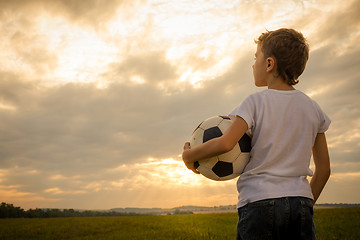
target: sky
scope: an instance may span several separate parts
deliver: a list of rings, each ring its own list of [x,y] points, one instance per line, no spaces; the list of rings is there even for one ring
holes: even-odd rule
[[[314,98],[333,122],[326,134],[331,158],[332,175],[317,203],[360,203],[360,165],[360,71],[360,0],[312,0],[237,0],[182,0],[107,0],[74,1],[70,0],[0,0],[0,200],[26,209],[41,208],[109,209],[119,207],[157,207],[168,208],[186,205],[215,206],[237,204],[236,180],[216,182],[187,170],[181,159],[183,145],[199,122],[211,116],[228,114],[250,94],[265,89],[254,87],[252,71],[256,46],[254,40],[263,32],[284,27],[297,29],[303,33],[310,45],[310,58],[296,88]]]

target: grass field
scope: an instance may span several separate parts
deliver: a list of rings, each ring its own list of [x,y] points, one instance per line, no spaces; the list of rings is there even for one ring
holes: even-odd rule
[[[217,214],[180,215],[160,216],[135,216],[113,217],[65,218],[31,219],[0,219],[0,240],[31,239],[124,239],[130,240],[135,239],[161,239],[202,239],[206,240],[215,239],[235,239],[237,216],[235,213],[221,213]],[[338,240],[360,239],[360,208],[330,208],[328,209],[315,209],[315,222],[317,230],[317,240],[330,240],[334,239]]]

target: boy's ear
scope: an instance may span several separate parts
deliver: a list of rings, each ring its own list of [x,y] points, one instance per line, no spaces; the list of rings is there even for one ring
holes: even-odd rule
[[[266,60],[266,71],[269,72],[273,70],[275,66],[275,59],[272,57],[268,57]]]

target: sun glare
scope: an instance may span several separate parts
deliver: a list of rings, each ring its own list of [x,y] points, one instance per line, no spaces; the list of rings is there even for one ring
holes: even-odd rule
[[[74,82],[88,83],[91,82],[98,82],[99,77],[109,63],[114,60],[116,53],[116,49],[100,38],[94,30],[83,28],[79,26],[73,25],[63,19],[53,18],[50,16],[45,15],[39,18],[39,28],[40,34],[46,36],[49,51],[55,52],[57,56],[57,68],[52,72],[42,77],[44,81],[55,81],[55,83]]]
[[[230,14],[235,4],[229,1],[222,4],[186,1],[182,2],[174,1],[157,1],[152,3],[140,5],[133,9],[137,14],[124,14],[120,11],[114,19],[107,23],[105,28],[97,32],[93,29],[73,24],[64,18],[58,18],[45,14],[39,16],[37,20],[39,35],[44,36],[46,47],[54,56],[55,68],[40,77],[44,82],[52,84],[72,82],[79,83],[94,83],[99,90],[107,87],[107,79],[100,81],[102,74],[107,70],[111,63],[122,61],[126,56],[144,54],[144,50],[165,52],[167,61],[172,65],[176,66],[179,77],[178,82],[187,81],[197,89],[203,86],[201,82],[213,79],[227,71],[232,65],[236,59],[237,48],[248,33],[244,32],[240,34],[234,23],[241,24],[241,19],[237,16]],[[142,84],[146,81],[135,74],[126,80],[135,84]],[[174,13],[169,15],[167,9],[174,9]]]
[[[104,42],[98,38],[95,34],[87,32],[77,32],[76,34],[72,34],[68,37],[67,42],[59,53],[59,66],[54,75],[61,81],[82,82],[93,82],[97,81],[99,76],[103,70],[112,60],[111,48]]]
[[[180,185],[184,184],[201,185],[202,183],[201,179],[199,179],[199,176],[188,170],[185,166],[182,161],[178,161],[172,158],[163,159],[159,159],[149,158],[147,163],[140,164],[145,167],[150,167],[146,169],[151,170],[152,174],[154,174],[162,178],[166,182],[170,185]]]

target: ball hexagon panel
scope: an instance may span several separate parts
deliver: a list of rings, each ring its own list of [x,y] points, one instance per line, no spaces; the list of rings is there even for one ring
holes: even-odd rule
[[[216,126],[215,127],[211,127],[205,130],[203,134],[203,142],[207,142],[207,141],[212,139],[214,138],[221,137],[223,134],[221,130]]]
[[[233,174],[233,164],[228,162],[218,161],[214,166],[212,169],[212,170],[217,176],[221,177],[225,177],[230,175]]]
[[[239,147],[240,145],[241,152],[250,152],[251,150],[251,138],[246,134],[244,134],[240,140],[238,141]]]

